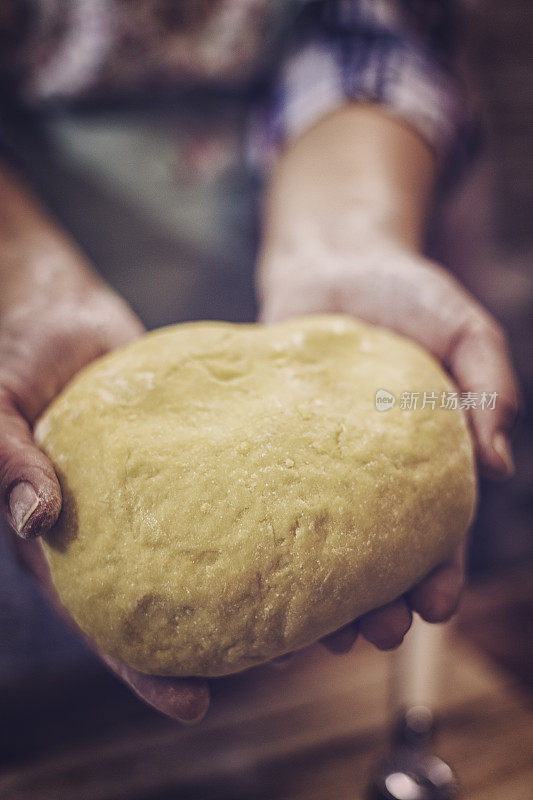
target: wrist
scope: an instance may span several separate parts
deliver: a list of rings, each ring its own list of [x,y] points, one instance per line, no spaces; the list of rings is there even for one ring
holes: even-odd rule
[[[17,240],[0,241],[0,275],[3,287],[0,303],[0,312],[7,315],[11,309],[36,303],[40,306],[54,305],[67,299],[83,301],[87,294],[104,285],[99,277],[88,264],[81,253],[58,233],[58,235],[34,232]]]
[[[0,164],[0,280],[2,287],[0,298],[0,311],[3,315],[15,306],[26,305],[39,299],[43,305],[46,301],[53,303],[70,294],[82,297],[88,290],[104,284],[89,265],[83,255],[45,212],[26,186],[7,167]]]
[[[261,249],[262,253],[281,252],[286,254],[295,253],[321,252],[329,254],[352,255],[362,250],[369,252],[385,250],[396,250],[420,255],[422,249],[423,227],[419,219],[407,219],[399,212],[396,203],[369,202],[369,193],[361,186],[351,193],[338,187],[336,191],[325,191],[318,197],[284,206],[282,200],[275,197],[270,198],[269,216],[264,225]]]

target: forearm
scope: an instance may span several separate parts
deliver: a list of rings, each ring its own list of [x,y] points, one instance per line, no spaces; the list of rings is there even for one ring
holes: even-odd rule
[[[310,248],[323,243],[356,248],[369,242],[392,241],[412,250],[419,250],[422,243],[426,211],[435,176],[434,155],[420,136],[405,125],[388,116],[379,106],[352,104],[323,119],[286,148],[280,156],[272,177],[266,203],[263,236],[263,251],[273,247],[290,251],[306,242]]]
[[[40,292],[44,303],[48,297],[52,300],[59,290],[63,293],[81,291],[81,286],[96,285],[100,281],[82,254],[47,214],[20,179],[4,164],[0,164],[0,284],[2,288],[0,295],[0,314],[27,300],[28,293]]]

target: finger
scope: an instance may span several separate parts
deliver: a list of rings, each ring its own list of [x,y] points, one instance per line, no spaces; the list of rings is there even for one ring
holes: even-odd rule
[[[462,392],[472,392],[477,400],[475,408],[470,408],[469,413],[480,467],[487,477],[498,479],[509,477],[514,472],[510,435],[518,413],[519,399],[518,385],[511,363],[504,333],[492,319],[481,315],[473,322],[465,326],[455,342],[447,360],[447,365]],[[482,407],[480,400],[483,394],[495,394],[494,408]]]
[[[104,662],[117,676],[123,680],[138,697],[155,709],[169,717],[178,721],[188,723],[198,722],[204,717],[209,705],[209,693],[207,682],[200,678],[173,678],[147,675],[139,672],[116,660],[100,652],[100,657]]]
[[[391,603],[366,614],[359,620],[359,629],[364,638],[381,650],[390,650],[399,646],[412,623],[412,614],[405,600],[399,599]]]
[[[357,638],[359,630],[357,622],[353,622],[322,638],[319,642],[328,650],[334,654],[341,655],[347,653],[351,649]]]
[[[18,535],[24,538],[32,538],[48,531],[58,517],[61,506],[61,491],[54,469],[50,461],[34,444],[29,424],[20,414],[12,401],[4,395],[0,400],[0,495],[4,512],[10,524]]]
[[[437,568],[408,593],[408,603],[414,611],[418,612],[425,621],[435,623],[447,621],[457,609],[464,584],[465,546],[461,546],[454,554],[451,560]]]

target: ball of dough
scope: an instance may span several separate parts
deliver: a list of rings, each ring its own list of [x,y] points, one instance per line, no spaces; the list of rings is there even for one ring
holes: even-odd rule
[[[85,368],[50,406],[38,426],[38,440],[55,465],[64,496],[60,518],[43,545],[60,598],[81,628],[108,654],[143,672],[171,676],[215,676],[236,672],[313,642],[362,614],[397,598],[452,553],[469,527],[476,499],[472,444],[462,412],[440,407],[441,393],[454,390],[438,363],[418,346],[390,332],[338,315],[300,318],[270,327],[213,322],[180,324],[153,332]],[[392,392],[397,403],[386,411],[376,410],[376,390]],[[402,408],[401,393],[420,392],[416,411]],[[422,407],[423,392],[433,392],[437,400]]]

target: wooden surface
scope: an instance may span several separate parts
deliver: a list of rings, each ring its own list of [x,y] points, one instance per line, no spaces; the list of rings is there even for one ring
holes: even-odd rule
[[[53,705],[27,693],[21,707],[22,695],[4,698],[4,765],[0,772],[0,799],[5,800],[130,800],[226,800],[242,798],[252,800],[364,800],[369,777],[385,750],[390,707],[388,695],[391,658],[359,642],[351,654],[336,658],[315,647],[299,655],[286,668],[261,667],[238,678],[215,681],[213,707],[201,725],[181,727],[148,710],[116,684],[65,685],[63,700],[60,689]],[[453,632],[441,658],[440,731],[434,750],[453,766],[462,784],[462,800],[530,800],[533,795],[533,718],[524,694],[510,685],[501,673],[468,646],[460,633]]]

